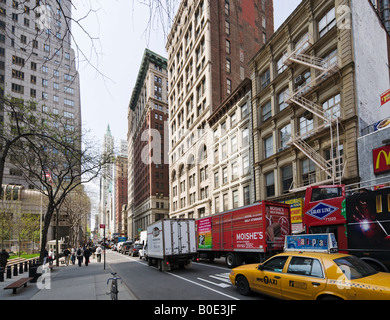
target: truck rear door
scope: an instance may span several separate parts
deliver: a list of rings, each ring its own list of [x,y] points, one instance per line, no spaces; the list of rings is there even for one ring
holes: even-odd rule
[[[181,222],[178,222],[178,248],[179,254],[185,254],[189,253],[189,241],[188,232],[189,234],[188,222],[183,221],[179,221]]]

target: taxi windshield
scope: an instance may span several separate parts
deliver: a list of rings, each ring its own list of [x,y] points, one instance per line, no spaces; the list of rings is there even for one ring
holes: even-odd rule
[[[357,279],[362,278],[378,273],[378,271],[377,271],[369,265],[358,258],[354,256],[348,256],[343,258],[335,259],[334,261],[342,271],[348,279],[349,280]]]

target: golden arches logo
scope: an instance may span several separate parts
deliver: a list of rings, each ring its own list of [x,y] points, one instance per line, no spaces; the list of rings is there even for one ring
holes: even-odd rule
[[[381,150],[377,156],[376,166],[376,170],[379,170],[380,168],[380,162],[382,154],[384,155],[386,163],[386,166],[390,166],[390,150],[388,153],[384,150]]]

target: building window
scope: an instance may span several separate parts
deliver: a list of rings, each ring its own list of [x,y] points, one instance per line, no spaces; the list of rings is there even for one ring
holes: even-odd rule
[[[219,187],[219,172],[215,172],[214,175],[214,187],[217,188]]]
[[[219,213],[220,211],[220,201],[219,197],[216,197],[215,200],[215,213]]]
[[[249,145],[249,130],[248,128],[244,128],[242,131],[242,146],[243,148]]]
[[[238,178],[238,166],[237,162],[234,162],[232,165],[232,180],[234,180]]]
[[[229,0],[225,0],[225,15],[228,16],[230,15],[230,4]]]
[[[226,193],[227,194],[223,194],[223,211],[229,210],[228,209],[228,194]]]
[[[229,40],[226,40],[226,54],[230,54],[231,52],[231,44]]]
[[[293,174],[292,165],[290,165],[283,168],[282,169],[282,193],[288,193],[292,184],[293,180]]]
[[[286,59],[287,53],[284,53],[279,59],[277,62],[276,66],[277,68],[277,74],[280,74],[284,72],[287,68],[287,67],[284,63],[284,62]]]
[[[233,206],[234,210],[236,207],[237,209],[239,205],[239,201],[238,190],[234,190],[232,193],[233,201]]]
[[[249,205],[250,203],[250,190],[249,186],[247,186],[243,188],[243,194],[244,206]]]
[[[225,23],[225,31],[227,35],[230,35],[230,22],[226,20]]]
[[[323,104],[323,109],[325,112],[325,116],[329,119],[338,118],[341,116],[340,109],[340,102],[341,104],[340,98],[340,94],[337,94],[325,102]]]
[[[333,8],[329,11],[328,11],[326,15],[320,20],[318,24],[319,32],[320,37],[324,36],[327,32],[331,30],[336,24],[336,21],[335,8]]]
[[[280,130],[280,145],[281,149],[288,147],[288,142],[290,141],[291,137],[291,124],[288,124]]]
[[[315,177],[316,171],[316,166],[314,162],[310,159],[306,159],[302,160],[302,181],[304,186],[312,184],[316,182],[316,175]]]
[[[289,98],[289,94],[290,94],[289,88],[286,88],[285,90],[279,93],[278,98],[278,103],[279,111],[281,111],[285,109],[288,105],[285,101]]]
[[[299,122],[299,131],[301,136],[306,135],[314,129],[314,122],[312,114],[311,113],[307,116],[303,115],[305,116],[300,117]]]
[[[262,73],[260,77],[261,83],[261,90],[265,89],[270,83],[270,70],[268,69],[263,73]]]
[[[231,152],[233,153],[237,151],[237,136],[233,136],[231,139]]]
[[[268,101],[262,108],[262,122],[264,122],[272,117],[272,114],[271,101]]]
[[[247,175],[250,171],[250,169],[249,164],[250,166],[249,159],[249,155],[247,155],[243,157],[243,175]]]
[[[227,73],[231,73],[231,63],[230,59],[226,59],[226,71]]]
[[[223,184],[226,184],[228,181],[228,172],[227,167],[226,167],[222,169],[223,177]]]
[[[227,94],[231,94],[232,90],[232,81],[229,79],[227,79]]]
[[[274,172],[271,172],[265,176],[266,188],[266,197],[270,197],[275,196],[275,187]]]
[[[249,113],[249,111],[247,103],[245,103],[241,108],[241,119],[244,119]]]
[[[272,135],[264,139],[264,158],[267,158],[273,155],[274,154],[273,149],[273,137]]]

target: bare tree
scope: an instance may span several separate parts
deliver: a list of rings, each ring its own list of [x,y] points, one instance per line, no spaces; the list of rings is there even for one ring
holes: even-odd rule
[[[61,212],[67,216],[67,220],[70,226],[70,239],[69,243],[74,246],[78,245],[79,239],[80,231],[84,225],[85,220],[86,220],[91,208],[91,202],[88,196],[80,185],[76,190],[67,196],[64,200],[62,207]]]

